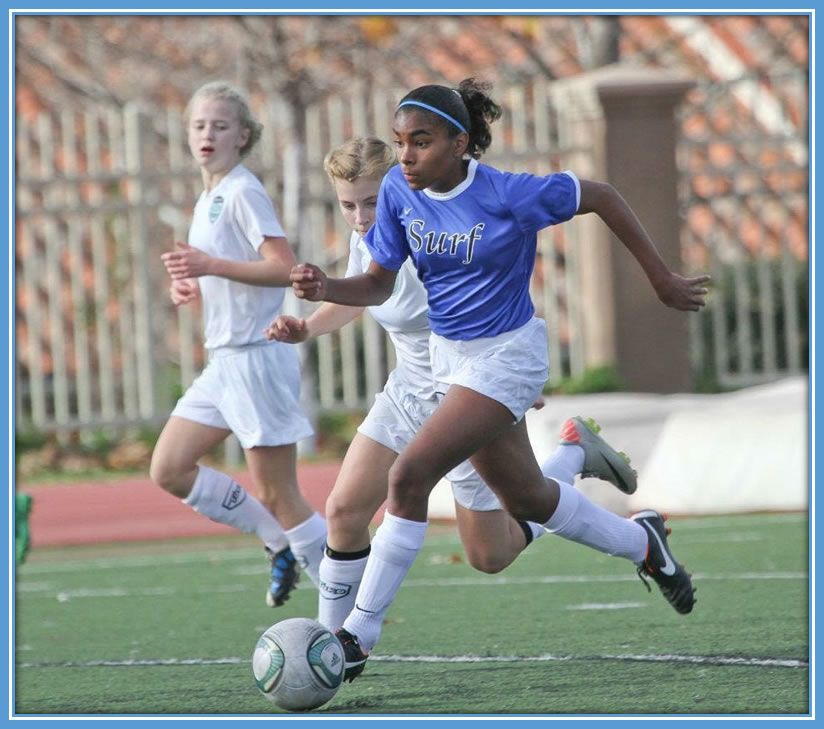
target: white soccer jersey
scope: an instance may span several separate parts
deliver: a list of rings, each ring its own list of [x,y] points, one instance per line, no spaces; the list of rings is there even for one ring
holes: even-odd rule
[[[238,164],[211,191],[202,193],[196,204],[189,234],[189,244],[214,257],[239,261],[259,261],[263,258],[258,251],[266,236],[281,237],[284,233],[275,213],[273,205],[261,183],[244,165]],[[230,346],[242,346],[265,340],[263,331],[281,311],[285,288],[254,286],[215,276],[202,276],[199,280],[202,296],[206,349]]]
[[[403,372],[405,381],[416,396],[426,399],[434,396],[429,348],[429,327],[427,294],[416,272],[413,261],[409,259],[399,269],[394,290],[390,298],[381,305],[367,307],[368,312],[388,333],[396,351],[397,369]],[[360,236],[353,231],[350,240],[350,255],[346,273],[347,277],[365,273],[372,260],[368,249]]]

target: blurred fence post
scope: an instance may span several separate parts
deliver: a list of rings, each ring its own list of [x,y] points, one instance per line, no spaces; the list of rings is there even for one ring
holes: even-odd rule
[[[146,168],[144,137],[144,130],[149,126],[140,108],[135,105],[127,105],[125,112],[125,128],[126,162],[129,177],[128,198],[130,206],[129,215],[129,243],[131,248],[135,329],[133,333],[136,361],[139,413],[142,418],[149,419],[157,414],[155,378],[155,343],[153,333],[152,316],[153,294],[151,285],[149,251],[149,236],[147,218],[146,180],[145,176]]]
[[[604,114],[605,130],[605,179],[615,187],[634,209],[668,266],[676,272],[683,272],[678,201],[678,172],[676,164],[676,144],[679,136],[674,110],[695,83],[681,75],[656,69],[632,69],[613,67],[597,79],[596,88]],[[615,360],[619,378],[628,390],[642,392],[674,392],[689,391],[693,388],[689,350],[688,314],[669,309],[659,302],[638,264],[619,242],[613,238],[611,277],[615,342]]]

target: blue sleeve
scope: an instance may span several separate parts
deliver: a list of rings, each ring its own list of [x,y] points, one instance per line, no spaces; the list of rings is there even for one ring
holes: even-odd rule
[[[580,184],[577,177],[570,170],[543,177],[536,176],[525,173],[519,174],[504,174],[504,191],[505,199],[520,227],[526,232],[534,232],[549,226],[567,221],[575,215],[580,205]]]
[[[390,175],[386,174],[382,182],[379,193],[375,222],[363,239],[374,261],[384,268],[393,271],[399,270],[409,255],[409,248],[404,228],[392,200]]]

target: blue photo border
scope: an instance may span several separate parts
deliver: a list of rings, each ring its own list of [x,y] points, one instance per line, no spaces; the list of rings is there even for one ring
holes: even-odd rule
[[[815,184],[817,109],[819,78],[815,39],[816,2],[799,3],[787,8],[776,8],[774,4],[735,1],[716,4],[702,3],[601,2],[590,8],[576,8],[570,3],[561,3],[554,7],[538,2],[520,1],[515,8],[503,8],[486,0],[449,3],[448,9],[435,2],[402,3],[393,1],[325,2],[312,8],[301,8],[298,3],[272,3],[246,2],[239,8],[185,1],[169,6],[156,0],[120,10],[112,9],[111,3],[87,2],[80,8],[53,2],[47,5],[24,2],[7,5],[5,27],[8,44],[6,84],[9,112],[4,119],[4,134],[9,143],[3,149],[3,163],[8,171],[6,189],[9,250],[3,274],[8,283],[8,315],[4,323],[8,354],[2,361],[3,375],[8,384],[3,396],[7,414],[5,458],[9,476],[9,497],[6,502],[7,543],[9,548],[5,568],[6,599],[3,606],[8,627],[6,642],[9,659],[4,666],[8,686],[7,709],[0,718],[3,723],[25,719],[12,716],[13,706],[14,617],[13,609],[14,549],[14,343],[15,284],[14,235],[14,17],[25,14],[237,14],[390,14],[419,15],[442,14],[617,14],[780,14],[801,13],[810,15],[810,132],[809,247],[810,265],[809,296],[810,306],[809,417],[809,478],[810,668],[810,719],[815,717],[817,690],[815,656],[815,612],[817,607],[815,569],[817,550],[815,535],[815,456],[819,439],[816,434],[816,344],[818,324],[818,306],[815,287],[817,273],[816,238],[816,214],[818,197]],[[107,723],[129,719],[139,723],[218,719],[235,722],[251,718],[275,721],[281,726],[307,721],[376,721],[380,724],[400,720],[428,726],[455,720],[532,720],[574,722],[578,720],[605,721],[631,717],[575,717],[457,716],[453,717],[393,716],[309,716],[297,718],[258,715],[254,717],[114,717],[43,717],[41,721],[51,722],[75,719]],[[758,717],[712,717],[713,722],[734,719],[752,722]],[[668,721],[666,717],[632,716],[632,720]],[[696,721],[701,717],[677,717],[681,720]],[[769,717],[782,722],[792,718]]]

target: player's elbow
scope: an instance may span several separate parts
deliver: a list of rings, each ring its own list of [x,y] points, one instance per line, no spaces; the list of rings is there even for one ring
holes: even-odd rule
[[[384,303],[393,293],[398,272],[393,270],[387,269],[373,261],[365,273],[369,288],[370,305],[378,305]]]
[[[376,305],[380,305],[389,299],[394,289],[394,279],[389,280],[384,277],[369,276],[372,282],[372,298]]]

